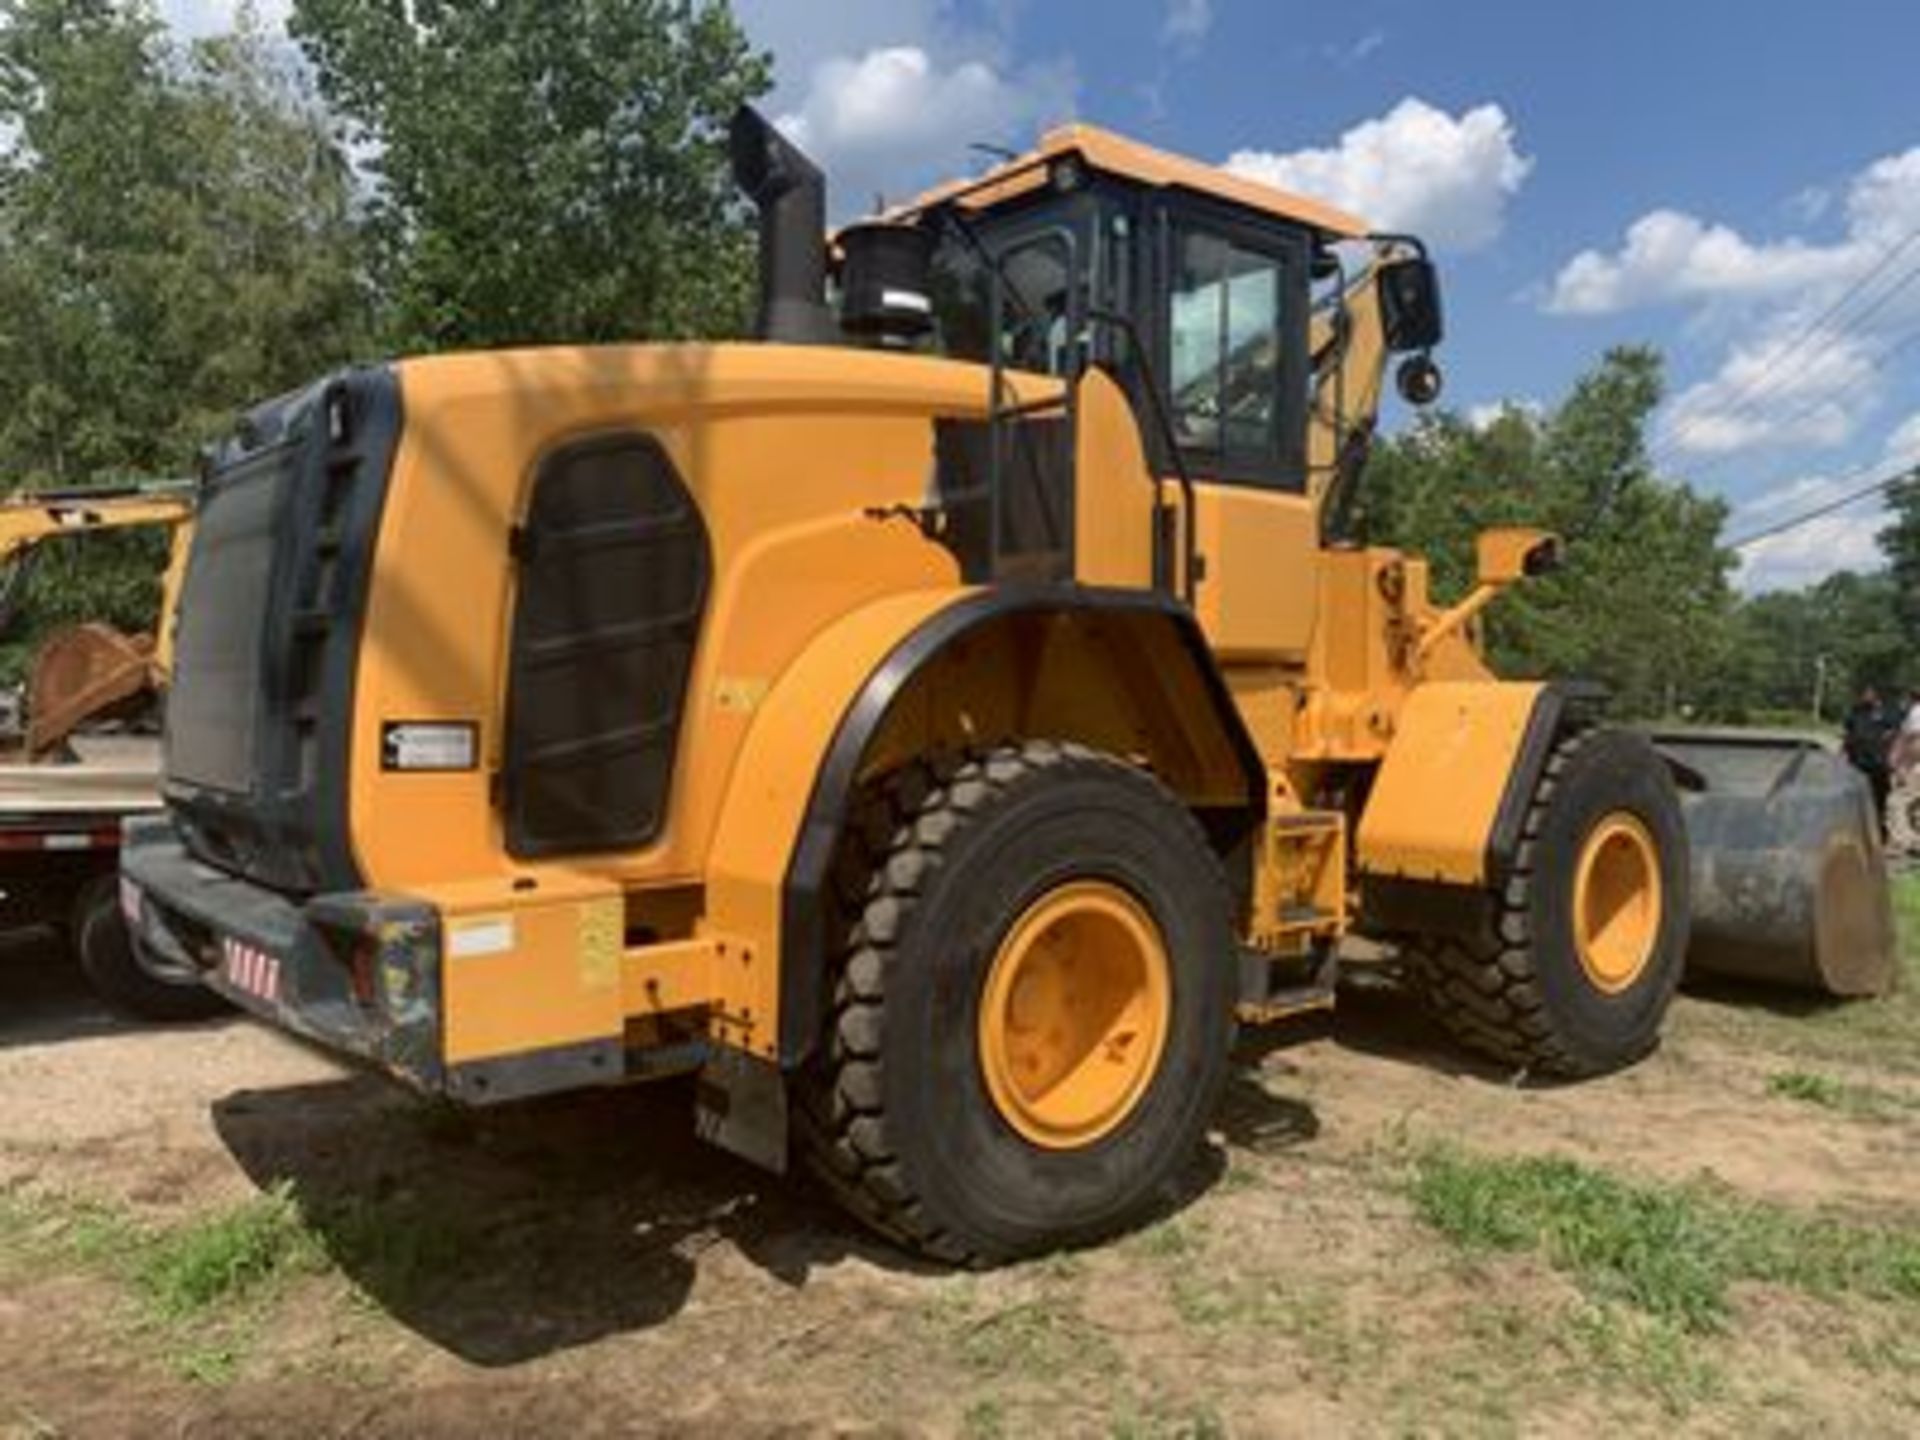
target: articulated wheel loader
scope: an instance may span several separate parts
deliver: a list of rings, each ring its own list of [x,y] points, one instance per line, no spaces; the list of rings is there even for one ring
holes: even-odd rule
[[[732,130],[736,175],[761,216],[762,327],[757,341],[445,355],[350,371],[255,409],[206,474],[176,634],[163,818],[133,830],[122,865],[140,946],[267,1020],[471,1105],[692,1071],[699,1132],[776,1170],[798,1157],[873,1227],[938,1258],[979,1264],[1100,1238],[1142,1218],[1205,1132],[1238,1027],[1330,1005],[1347,934],[1393,941],[1435,1014],[1465,1043],[1516,1071],[1573,1078],[1620,1068],[1648,1052],[1684,968],[1693,893],[1726,897],[1709,928],[1741,925],[1740,879],[1688,845],[1690,806],[1738,812],[1716,838],[1859,860],[1833,894],[1816,867],[1767,869],[1765,884],[1816,889],[1766,913],[1807,922],[1779,979],[1818,979],[1823,946],[1844,942],[1856,990],[1884,985],[1891,961],[1885,876],[1857,789],[1805,814],[1767,811],[1791,777],[1720,794],[1709,740],[1667,741],[1605,724],[1604,696],[1578,683],[1498,680],[1479,655],[1477,616],[1504,589],[1557,563],[1552,536],[1506,529],[1480,539],[1478,586],[1452,606],[1435,603],[1422,559],[1342,540],[1392,355],[1410,400],[1438,393],[1439,287],[1422,245],[1330,208],[1079,125],[1050,133],[1033,152],[826,239],[820,172],[754,112]]]

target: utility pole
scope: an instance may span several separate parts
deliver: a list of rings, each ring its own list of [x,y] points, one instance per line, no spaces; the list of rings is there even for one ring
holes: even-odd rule
[[[1814,685],[1812,699],[1812,717],[1816,724],[1821,723],[1825,691],[1828,657],[1824,652],[1815,656],[1814,671]]]

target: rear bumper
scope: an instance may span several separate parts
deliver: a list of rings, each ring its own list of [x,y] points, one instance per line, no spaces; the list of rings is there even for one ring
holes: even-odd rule
[[[156,817],[128,822],[121,858],[124,906],[135,943],[168,964],[190,967],[207,985],[243,1010],[333,1050],[370,1062],[430,1093],[449,1089],[441,1039],[441,922],[435,907],[411,898],[363,893],[318,896],[302,902],[203,864],[188,853],[169,819]]]

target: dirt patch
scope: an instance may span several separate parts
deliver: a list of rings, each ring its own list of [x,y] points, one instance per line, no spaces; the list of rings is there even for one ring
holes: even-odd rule
[[[1626,1075],[1579,1086],[1532,1089],[1461,1060],[1387,983],[1356,984],[1332,1019],[1250,1038],[1211,1145],[1189,1170],[1162,1223],[1106,1248],[976,1276],[927,1268],[866,1237],[804,1187],[765,1176],[693,1140],[687,1091],[677,1086],[575,1097],[474,1118],[448,1113],[243,1021],[168,1032],[125,1028],[99,1012],[57,963],[0,959],[0,1193],[85,1198],[155,1231],[284,1194],[321,1252],[225,1314],[158,1320],[123,1273],[32,1232],[0,1238],[0,1435],[402,1435],[538,1433],[1074,1435],[1695,1432],[1905,1434],[1919,1400],[1912,1306],[1742,1285],[1725,1333],[1681,1340],[1532,1254],[1469,1256],[1421,1224],[1395,1176],[1411,1148],[1438,1141],[1492,1154],[1555,1153],[1654,1182],[1710,1180],[1760,1201],[1913,1224],[1920,1165],[1920,1080],[1861,1045],[1827,1059],[1836,1077],[1894,1099],[1852,1114],[1776,1094],[1772,1077],[1809,1059],[1758,1039],[1733,1001],[1683,997],[1664,1050]]]

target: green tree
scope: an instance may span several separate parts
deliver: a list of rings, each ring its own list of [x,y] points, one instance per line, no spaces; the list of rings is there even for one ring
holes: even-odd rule
[[[1383,444],[1368,473],[1365,522],[1368,538],[1424,553],[1433,562],[1436,594],[1457,597],[1472,580],[1474,536],[1491,525],[1532,524],[1559,532],[1569,543],[1562,571],[1520,587],[1496,604],[1486,623],[1490,655],[1502,672],[1514,676],[1583,676],[1608,684],[1622,713],[1642,716],[1717,705],[1713,682],[1727,664],[1734,600],[1728,577],[1733,557],[1719,545],[1725,505],[1653,474],[1644,444],[1647,422],[1661,395],[1660,360],[1647,349],[1611,351],[1558,408],[1543,416],[1512,408],[1482,428],[1445,412],[1420,420],[1409,434]]]
[[[362,349],[369,306],[357,272],[351,171],[314,99],[245,11],[236,34],[182,48],[145,5],[94,0],[0,0],[0,267],[0,460],[0,485],[42,487],[191,472],[199,447],[229,428],[241,406],[308,380]],[[164,543],[156,536],[91,538],[45,548],[32,616],[39,626],[74,617],[105,618],[132,629],[151,625]]]
[[[1910,648],[1920,652],[1920,468],[1888,488],[1887,500],[1893,521],[1877,535],[1878,546],[1888,560],[1892,609]]]
[[[1811,718],[1817,690],[1822,719],[1832,721],[1861,688],[1870,684],[1888,694],[1920,677],[1895,615],[1893,582],[1888,575],[1840,572],[1802,590],[1768,592],[1745,600],[1737,612],[1721,708],[1733,719],[1792,720]]]
[[[768,88],[769,66],[749,45],[723,0],[295,0],[291,28],[316,67],[323,92],[352,123],[375,184],[369,215],[374,273],[391,306],[388,340],[403,349],[688,336],[737,331],[746,319],[752,269],[750,242],[726,170],[725,125],[736,106]]]

